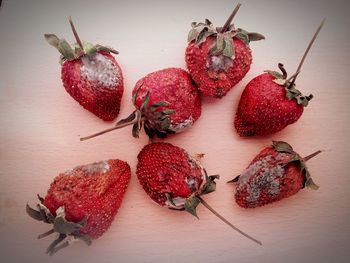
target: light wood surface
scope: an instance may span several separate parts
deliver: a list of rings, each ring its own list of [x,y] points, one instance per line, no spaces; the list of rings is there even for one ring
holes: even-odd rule
[[[349,262],[350,220],[350,177],[349,116],[350,83],[349,6],[346,1],[242,1],[242,6],[235,19],[237,26],[266,35],[266,41],[251,43],[254,59],[250,73],[222,100],[203,99],[203,115],[191,129],[166,140],[193,153],[205,153],[203,164],[209,173],[221,175],[216,192],[205,197],[207,201],[234,224],[263,242],[261,247],[231,230],[203,207],[198,208],[199,220],[188,214],[164,209],[154,204],[143,191],[135,176],[136,156],[148,140],[144,133],[139,140],[132,138],[129,128],[81,143],[79,137],[108,127],[112,124],[101,121],[78,105],[65,91],[61,83],[57,52],[43,40],[43,33],[54,33],[73,42],[67,17],[71,14],[82,39],[115,47],[121,53],[116,57],[122,66],[125,79],[125,90],[120,118],[131,112],[131,90],[138,79],[148,73],[162,68],[175,66],[185,68],[184,55],[187,34],[192,21],[201,21],[208,18],[219,27],[237,3],[233,1],[38,1],[5,0],[0,12],[0,262],[244,262]],[[109,231],[89,247],[79,242],[51,258],[43,253],[52,237],[40,240],[35,239],[38,234],[48,230],[48,226],[33,221],[25,214],[25,203],[35,203],[36,192],[44,195],[54,176],[74,166],[110,158],[117,158],[127,161],[132,167],[133,176],[120,210]],[[307,59],[297,82],[299,89],[315,96],[299,121],[281,132],[269,137],[243,139],[238,137],[233,127],[233,119],[241,92],[248,81],[266,69],[276,69],[278,62],[283,62],[289,72],[294,71],[310,38],[324,16],[328,19]],[[234,202],[234,188],[225,182],[241,172],[260,149],[270,144],[272,139],[288,141],[303,156],[319,149],[325,151],[309,162],[308,167],[316,182],[321,186],[318,191],[304,190],[290,198],[266,207],[248,210],[240,209]]]

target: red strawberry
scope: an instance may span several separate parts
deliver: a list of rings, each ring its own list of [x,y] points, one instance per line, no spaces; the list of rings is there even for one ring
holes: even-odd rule
[[[274,141],[272,147],[268,147],[262,150],[253,160],[242,175],[241,175],[229,182],[237,182],[237,186],[235,196],[236,201],[239,206],[246,208],[251,208],[265,205],[277,201],[295,194],[301,189],[306,186],[315,190],[319,188],[313,181],[307,168],[305,162],[322,151],[318,151],[304,158],[300,157],[288,143],[280,141]]]
[[[159,142],[146,145],[138,155],[137,176],[144,189],[151,199],[160,205],[172,209],[181,210],[185,210],[198,218],[196,211],[196,207],[201,203],[213,213],[235,230],[257,243],[261,245],[261,242],[251,237],[235,227],[207,204],[201,196],[209,193],[215,191],[216,187],[215,179],[219,177],[218,175],[208,176],[204,168],[192,157],[183,149],[168,143]]]
[[[235,128],[240,136],[268,135],[279,131],[283,129],[287,126],[296,122],[302,115],[304,108],[313,97],[313,95],[305,96],[296,88],[295,82],[306,56],[323,25],[324,20],[317,30],[306,51],[301,61],[295,74],[287,79],[287,73],[283,66],[280,62],[278,65],[283,74],[273,71],[269,71],[256,77],[249,82],[242,93],[234,122]]]
[[[201,92],[206,96],[216,97],[221,98],[246,75],[250,68],[252,61],[251,51],[249,47],[249,42],[264,39],[263,35],[256,33],[250,33],[240,28],[236,29],[233,24],[229,25],[240,6],[239,3],[222,28],[214,28],[212,24],[208,19],[203,23],[192,22],[192,28],[188,36],[188,45],[185,57],[188,69],[192,77],[197,84]]]
[[[99,45],[94,45],[86,42],[82,43],[77,34],[71,19],[70,23],[77,42],[73,49],[65,39],[59,39],[56,35],[50,34],[45,34],[46,40],[53,46],[58,49],[61,54],[61,65],[62,63],[61,76],[64,87],[69,94],[86,109],[105,121],[113,121],[117,116],[120,109],[120,104],[124,89],[123,86],[123,77],[121,69],[114,57],[110,53],[118,54],[118,52],[112,48]]]
[[[167,68],[149,74],[138,81],[133,90],[133,103],[136,109],[131,115],[117,123],[116,126],[101,132],[80,139],[85,140],[105,133],[117,129],[133,124],[133,136],[138,137],[143,124],[145,131],[151,139],[155,135],[161,138],[168,136],[166,135],[180,132],[192,126],[195,121],[201,116],[201,103],[200,96],[197,89],[193,84],[189,75],[185,70],[178,68]]]
[[[110,226],[120,206],[129,181],[131,174],[129,165],[123,161],[115,159],[115,160],[102,161],[86,165],[78,166],[73,169],[58,175],[51,184],[49,189],[45,198],[38,196],[41,203],[37,205],[38,211],[31,208],[27,205],[27,212],[32,218],[49,224],[53,224],[53,228],[47,232],[38,236],[39,239],[55,232],[59,233],[59,237],[47,248],[47,253],[51,255],[70,244],[74,240],[80,239],[84,241],[90,246],[91,240],[100,237]]]

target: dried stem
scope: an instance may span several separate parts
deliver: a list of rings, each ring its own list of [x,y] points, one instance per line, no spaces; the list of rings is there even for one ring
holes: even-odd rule
[[[231,14],[228,18],[221,30],[221,33],[223,33],[227,31],[234,17],[238,11],[241,5],[239,2]]]
[[[75,37],[76,40],[81,49],[84,50],[83,45],[79,37],[74,25],[71,17],[69,17],[69,22],[71,26],[71,28]]]
[[[112,131],[118,129],[140,122],[140,120],[136,119],[135,120],[115,126],[102,131],[96,133],[85,137],[80,138],[80,141],[84,141],[98,136]],[[141,123],[143,120],[143,118],[141,118]]]
[[[326,19],[324,18],[319,26],[316,31],[307,48],[305,51],[303,56],[296,71],[296,72],[300,72],[302,66],[305,60],[307,55],[313,44],[318,35],[324,24]],[[296,79],[298,75],[296,75],[293,79],[290,85],[291,88],[295,82]]]
[[[323,151],[319,150],[315,152],[303,158],[303,159],[305,162],[309,160],[322,152]]]
[[[204,206],[216,216],[233,229],[235,230],[244,236],[248,238],[256,243],[260,245],[262,245],[261,241],[258,240],[250,236],[239,229],[232,224],[217,212],[205,201],[199,196],[197,196],[197,197]]]

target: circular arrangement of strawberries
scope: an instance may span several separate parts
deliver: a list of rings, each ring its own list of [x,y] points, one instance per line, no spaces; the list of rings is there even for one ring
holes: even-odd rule
[[[207,18],[204,23],[193,22],[188,37],[188,45],[185,52],[185,59],[189,72],[179,68],[167,68],[149,74],[138,81],[132,92],[132,100],[135,110],[127,117],[118,121],[115,126],[103,131],[81,138],[82,141],[128,126],[132,126],[132,135],[139,138],[139,132],[143,127],[151,142],[145,146],[138,155],[137,177],[141,185],[152,200],[161,206],[180,211],[185,211],[197,217],[196,207],[201,204],[230,227],[258,244],[262,243],[239,229],[222,216],[204,200],[203,196],[215,191],[217,175],[208,175],[200,163],[199,157],[192,157],[183,149],[168,143],[151,141],[153,137],[164,138],[186,130],[192,126],[201,115],[201,95],[221,98],[243,79],[249,70],[252,62],[252,53],[249,45],[250,41],[265,39],[263,35],[237,28],[231,23],[241,5],[238,4],[222,27],[215,28]],[[51,184],[44,199],[38,195],[39,202],[34,209],[27,204],[26,211],[33,218],[51,225],[51,229],[38,237],[39,239],[58,232],[58,237],[49,246],[46,252],[51,255],[66,247],[75,240],[82,240],[89,245],[109,228],[119,208],[131,176],[130,166],[125,162],[120,160],[108,160],[85,165],[81,165],[58,175]],[[118,115],[124,89],[122,69],[111,53],[118,54],[113,48],[81,41],[71,19],[69,19],[72,30],[77,42],[74,46],[52,34],[45,34],[45,39],[60,52],[61,71],[63,86],[70,95],[86,109],[105,121],[113,121]],[[261,136],[277,132],[298,120],[311,99],[312,95],[304,96],[296,87],[296,79],[311,47],[323,25],[322,21],[307,48],[295,73],[289,76],[283,65],[279,63],[280,72],[268,70],[264,73],[252,79],[243,90],[234,121],[234,126],[240,136]],[[237,185],[234,197],[237,204],[244,208],[252,208],[269,204],[295,194],[305,186],[315,190],[319,188],[313,180],[306,166],[308,160],[320,153],[320,150],[303,158],[288,143],[281,141],[273,141],[272,145],[262,150],[251,162],[243,173],[228,182]]]

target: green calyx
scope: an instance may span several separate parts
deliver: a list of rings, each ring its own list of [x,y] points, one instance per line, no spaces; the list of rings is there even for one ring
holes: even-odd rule
[[[116,127],[122,125],[124,126],[133,123],[132,133],[135,138],[139,138],[139,133],[143,126],[146,133],[151,139],[155,136],[161,138],[165,138],[169,134],[175,133],[170,129],[171,122],[170,115],[175,114],[175,110],[166,108],[169,104],[167,102],[161,101],[156,102],[149,106],[150,96],[150,92],[148,91],[143,99],[140,109],[136,106],[136,98],[139,91],[142,85],[141,84],[134,94],[132,100],[135,107],[135,111],[130,114],[127,118],[123,119],[116,123]]]
[[[102,51],[116,54],[120,53],[114,49],[110,47],[99,45],[94,45],[88,42],[82,42],[79,37],[72,21],[71,18],[69,20],[72,30],[77,42],[72,46],[63,38],[59,38],[53,34],[44,34],[45,39],[48,43],[56,48],[61,54],[60,59],[61,64],[66,60],[71,61],[79,58],[83,56],[92,56],[97,52]]]
[[[309,102],[313,97],[312,93],[308,96],[304,96],[297,88],[296,90],[295,79],[298,76],[299,72],[295,73],[291,77],[287,78],[287,73],[285,69],[284,68],[283,64],[279,63],[278,66],[282,73],[282,74],[276,71],[266,70],[265,71],[276,79],[272,80],[277,84],[284,87],[286,92],[286,96],[288,100],[290,100],[295,99],[298,104],[307,107]]]
[[[215,191],[216,189],[216,184],[215,179],[219,179],[219,175],[214,175],[208,176],[208,175],[205,169],[203,169],[205,174],[205,182],[202,187],[195,192],[189,197],[186,200],[184,207],[185,210],[194,216],[198,218],[196,210],[197,207],[202,201],[201,195],[205,195]]]
[[[237,38],[243,41],[247,45],[249,45],[250,41],[255,41],[260,40],[266,38],[264,36],[258,33],[254,33],[246,31],[240,28],[236,29],[232,23],[227,29],[223,31],[223,28],[214,28],[212,24],[207,18],[204,23],[200,23],[194,22],[191,25],[192,29],[190,31],[188,35],[188,42],[194,41],[196,45],[199,45],[206,41],[207,38],[211,36],[216,37],[216,40],[209,52],[210,55],[222,55],[229,58],[233,60],[235,57],[235,51],[234,47],[233,38]]]
[[[291,154],[293,155],[292,159],[288,161],[287,165],[291,163],[295,163],[299,166],[301,171],[304,175],[305,177],[305,181],[303,187],[307,187],[312,189],[313,190],[317,190],[319,187],[312,179],[310,174],[306,166],[306,161],[308,160],[319,153],[321,152],[319,151],[318,151],[311,155],[307,157],[303,158],[298,155],[288,143],[281,141],[273,141],[273,146],[276,151],[282,153],[286,153]]]
[[[70,244],[72,239],[78,239],[84,241],[88,245],[92,244],[91,238],[87,235],[82,234],[78,231],[82,228],[86,226],[87,222],[86,218],[79,222],[75,223],[76,222],[67,221],[65,217],[65,212],[64,207],[58,208],[56,212],[56,216],[53,216],[51,212],[43,204],[43,199],[38,195],[40,202],[37,206],[38,210],[32,209],[27,203],[26,208],[27,214],[35,220],[42,221],[48,224],[52,224],[52,229],[38,236],[39,239],[45,237],[54,233],[58,233],[59,235],[57,239],[53,241],[45,252],[51,256],[60,250],[66,247]]]

